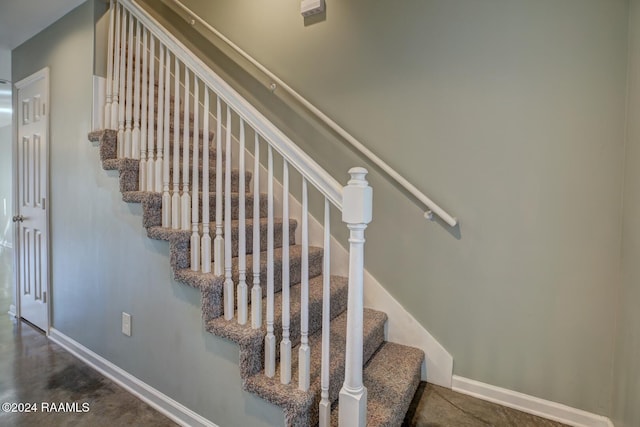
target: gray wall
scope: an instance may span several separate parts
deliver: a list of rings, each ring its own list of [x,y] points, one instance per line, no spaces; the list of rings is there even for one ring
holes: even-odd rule
[[[632,0],[630,4],[629,25],[629,74],[628,113],[623,222],[622,285],[620,293],[620,308],[618,316],[618,327],[614,379],[614,396],[613,417],[616,427],[634,427],[640,425],[640,408],[637,403],[640,392],[640,312],[637,307],[640,300],[640,267],[638,263],[640,252],[640,170],[640,88],[640,1]]]
[[[284,0],[219,2],[183,0],[187,5],[348,130],[424,192],[461,219],[461,228],[452,231],[422,219],[420,210],[374,168],[370,177],[374,190],[374,220],[367,232],[367,268],[453,355],[455,374],[606,415],[610,413],[614,338],[620,261],[627,51],[627,0],[510,1],[438,0],[327,2],[326,19],[305,25],[296,4]],[[299,133],[297,142],[338,178],[345,181],[347,167],[367,163],[333,140]],[[269,107],[262,87],[245,88]]]
[[[10,80],[11,78],[11,51],[7,48],[0,48],[0,78]]]
[[[282,411],[241,390],[237,346],[204,332],[201,317],[199,292],[171,280],[167,243],[148,240],[141,224],[141,212],[138,206],[130,206],[121,201],[117,176],[102,170],[98,158],[98,150],[86,140],[91,123],[94,18],[92,1],[88,1],[38,35],[13,51],[13,76],[18,80],[46,66],[51,68],[51,250],[53,326],[60,331],[191,409],[222,426],[242,425],[253,426],[283,425]],[[122,311],[132,314],[133,337],[126,337],[119,331]]]

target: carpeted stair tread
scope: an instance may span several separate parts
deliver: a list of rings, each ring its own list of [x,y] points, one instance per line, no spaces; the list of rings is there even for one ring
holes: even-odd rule
[[[240,345],[241,358],[240,375],[244,378],[257,373],[264,367],[262,358],[264,342],[264,337],[266,333],[266,286],[262,286],[262,326],[259,330],[251,328],[251,303],[248,309],[248,322],[244,325],[238,324],[236,316],[230,321],[220,316],[205,323],[206,330],[213,334],[230,340]],[[322,288],[323,276],[318,276],[309,280],[309,333],[313,334],[321,327],[322,311]],[[346,309],[348,283],[346,278],[338,276],[331,276],[330,281],[331,302],[330,306],[331,310],[330,316],[332,320]],[[296,284],[290,288],[290,338],[294,347],[300,340],[301,309],[300,298],[301,284]],[[278,343],[282,336],[282,293],[275,293],[274,298],[274,334]],[[249,303],[251,284],[248,283],[249,291]],[[251,355],[260,355],[256,359]]]
[[[284,386],[280,381],[280,367],[273,378],[266,377],[262,371],[244,380],[244,385],[246,390],[254,393],[273,404],[284,408],[286,425],[298,427],[316,425],[318,418],[318,403],[320,399],[320,382],[321,358],[312,356],[310,369],[311,375],[310,388],[308,392],[298,390],[297,359],[299,345],[292,349],[292,380],[290,384]],[[344,380],[344,375],[346,344],[346,311],[331,321],[330,383],[329,392],[331,401],[337,399]],[[384,328],[387,318],[385,313],[369,309],[364,309],[363,334],[363,360],[367,361],[384,341]],[[319,355],[321,351],[321,330],[309,336],[309,343],[312,355]]]
[[[172,249],[171,248],[172,256],[177,255],[181,258],[178,260],[171,259],[171,265],[175,268],[174,277],[177,281],[182,282],[195,288],[202,289],[203,284],[213,283],[205,276],[213,276],[213,273],[205,273],[198,271],[192,271],[190,267],[190,250],[186,250],[190,245],[185,242],[183,251],[174,251],[173,246],[175,242],[171,241]],[[302,256],[302,247],[297,245],[293,245],[289,247],[290,252],[289,263],[289,285],[300,282],[300,268]],[[322,248],[309,247],[309,277],[314,277],[319,275],[322,271]],[[273,284],[274,292],[279,292],[282,287],[282,248],[274,248],[274,265]],[[265,284],[264,291],[266,293],[267,273],[266,253],[262,252],[260,267],[260,283]],[[247,257],[247,280],[253,281],[253,270],[252,263],[253,255],[249,254]],[[233,270],[232,277],[233,283],[238,283],[238,265],[237,258],[233,258]],[[212,302],[210,303],[218,306],[221,302]],[[220,278],[224,281],[224,275]],[[215,265],[211,267],[212,272]],[[201,280],[203,276],[205,280]]]
[[[289,248],[289,259],[290,285],[295,284],[300,282],[301,278],[302,245],[291,245]],[[324,251],[323,248],[310,246],[308,259],[309,261],[309,277],[311,278],[322,274],[322,263]],[[282,287],[282,247],[274,248],[274,292],[279,292]],[[260,282],[265,284],[265,291],[266,293],[267,273],[267,253],[264,251],[260,253]],[[253,254],[246,256],[247,276],[248,280],[252,280],[253,270]],[[232,277],[235,284],[238,280],[238,267],[237,258],[233,258]]]
[[[146,198],[142,200],[143,208],[143,227],[148,228],[154,226],[160,226],[162,223],[162,193],[149,192]],[[238,203],[239,197],[238,193],[231,193],[232,204],[231,215],[231,219],[237,219],[239,215]],[[253,209],[254,197],[252,193],[245,196],[245,211],[248,216],[253,213]],[[267,198],[265,194],[261,194],[259,199],[260,217],[265,217],[267,214]],[[215,193],[210,193],[209,205],[210,211],[210,220],[215,220],[215,205],[216,201],[215,197]],[[201,214],[202,208],[202,197],[199,197],[199,211]]]
[[[167,228],[160,226],[149,227],[147,233],[148,237],[157,240],[190,242],[192,231],[186,230]],[[249,219],[245,221],[246,241],[246,247],[247,253],[252,253],[253,249],[253,220]],[[231,222],[232,253],[238,253],[239,226],[240,221],[236,219]],[[282,218],[274,218],[274,236],[279,237],[274,240],[274,244],[279,248],[282,244],[282,232],[284,222]],[[266,244],[266,239],[268,226],[268,222],[267,218],[260,218],[258,223],[260,228],[260,245],[263,249]],[[295,219],[289,219],[290,242],[291,246],[295,244],[294,236],[297,223]],[[216,222],[210,222],[210,235],[213,243],[216,230]],[[200,235],[202,235],[204,225],[200,224],[198,228]]]
[[[424,359],[424,354],[422,350],[394,343],[385,342],[366,365],[363,372],[363,381],[367,391],[367,426],[384,427],[401,426],[407,411],[420,382],[422,363]],[[332,408],[331,426],[338,427],[339,406]]]

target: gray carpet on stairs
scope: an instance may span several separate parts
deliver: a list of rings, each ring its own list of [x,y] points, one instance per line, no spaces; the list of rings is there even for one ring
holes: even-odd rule
[[[175,280],[199,289],[202,295],[202,314],[205,327],[208,332],[239,344],[240,370],[244,388],[270,402],[283,408],[287,425],[299,427],[317,425],[320,396],[320,363],[322,308],[322,248],[311,247],[309,251],[309,343],[311,350],[311,387],[306,393],[297,388],[297,354],[300,342],[301,247],[294,242],[296,220],[275,219],[274,232],[274,288],[276,293],[274,300],[274,333],[279,344],[282,334],[282,273],[281,254],[283,226],[288,226],[290,233],[290,338],[292,342],[292,380],[290,384],[281,384],[279,366],[273,379],[266,377],[263,372],[266,301],[266,246],[267,224],[265,218],[267,211],[265,195],[260,195],[260,282],[262,289],[263,320],[262,329],[251,328],[250,305],[248,324],[240,325],[235,318],[227,322],[223,316],[223,289],[224,277],[208,273],[195,272],[190,269],[190,230],[176,230],[161,227],[162,194],[149,191],[139,191],[139,161],[134,159],[117,159],[117,132],[110,130],[90,132],[89,139],[99,145],[103,169],[119,170],[120,188],[125,202],[142,203],[143,215],[142,222],[150,238],[168,241],[170,248],[170,260]],[[385,342],[385,327],[387,316],[382,312],[364,309],[364,383],[368,390],[367,426],[400,426],[419,383],[424,355],[421,350],[401,345]],[[345,277],[331,276],[331,326],[330,331],[331,343],[329,396],[334,405],[332,412],[332,425],[337,425],[339,407],[336,403],[344,378],[348,283]],[[237,255],[238,237],[239,172],[235,169],[232,173],[232,252]],[[247,237],[247,284],[250,290],[253,284],[252,259],[253,219],[246,220]],[[210,203],[212,238],[215,232],[215,194],[211,192]],[[246,194],[246,216],[253,216],[253,194]],[[238,279],[238,259],[232,258],[232,277],[236,286]],[[246,173],[246,188],[250,189],[251,173]],[[211,189],[215,191],[215,172],[210,179]],[[211,145],[214,160],[216,152]],[[198,207],[202,210],[202,197]],[[212,172],[216,162],[211,162]]]

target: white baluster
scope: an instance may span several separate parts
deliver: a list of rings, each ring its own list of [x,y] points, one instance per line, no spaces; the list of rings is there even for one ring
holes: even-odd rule
[[[194,271],[199,271],[200,253],[200,237],[198,233],[199,211],[199,124],[199,110],[198,105],[199,83],[198,79],[194,74],[194,89],[193,93],[194,103],[193,107],[194,113],[193,136],[193,153],[192,176],[192,196],[191,200],[192,204],[191,210],[192,222],[191,251],[191,269]]]
[[[182,203],[181,215],[182,223],[182,230],[186,231],[190,230],[191,206],[191,198],[189,188],[189,172],[190,128],[190,85],[189,70],[185,65],[185,83],[184,96],[185,100],[184,105],[184,117],[183,140],[183,181],[181,201]]]
[[[156,109],[155,88],[155,46],[156,42],[154,37],[150,33],[149,38],[150,48],[149,61],[148,95],[148,124],[147,141],[148,155],[146,171],[147,173],[147,180],[146,191],[155,191],[155,184],[154,180],[155,176],[155,153],[154,149],[155,139],[155,113]]]
[[[141,26],[140,22],[136,20],[135,53],[135,71],[134,80],[133,119],[132,142],[132,158],[139,159],[140,157],[140,144],[141,132],[140,127],[141,89],[140,82],[141,52]]]
[[[171,227],[175,230],[179,229],[181,224],[180,199],[180,112],[180,70],[178,57],[175,55],[174,70],[174,95],[173,150],[173,190],[171,204],[172,208],[171,221]]]
[[[276,364],[275,357],[274,316],[274,236],[273,213],[273,159],[272,148],[268,144],[268,186],[267,193],[268,212],[267,243],[267,311],[266,318],[267,332],[265,338],[265,375],[272,378],[275,374],[275,368]]]
[[[164,54],[165,47],[159,42],[158,84],[157,109],[157,127],[156,150],[156,159],[154,167],[154,182],[155,186],[154,191],[161,193],[163,184],[163,166],[164,144],[164,104],[165,100],[164,91],[164,79],[165,75],[164,68],[165,67],[164,62],[165,55]]]
[[[120,103],[118,110],[118,131],[117,135],[118,157],[120,158],[124,157],[124,145],[125,121],[126,99],[125,89],[126,73],[126,53],[127,43],[126,38],[127,16],[128,12],[123,7],[123,12],[121,20],[120,41],[119,77],[120,77],[119,87]]]
[[[169,192],[170,188],[170,100],[171,96],[170,73],[170,53],[168,47],[165,50],[165,70],[164,109],[163,114],[164,134],[163,138],[164,144],[163,151],[162,174],[162,190],[163,194],[162,201],[162,227],[171,228],[171,213],[172,209],[171,204],[172,199]]]
[[[298,388],[303,391],[308,391],[310,384],[310,348],[308,344],[308,332],[309,316],[308,312],[309,298],[309,249],[308,226],[308,198],[307,181],[303,177],[302,182],[302,206],[301,229],[302,258],[301,261],[301,344],[299,350],[299,370],[298,377],[299,381]]]
[[[233,319],[234,313],[234,284],[232,278],[232,246],[231,225],[232,221],[231,216],[231,172],[232,168],[231,145],[231,136],[232,132],[231,127],[231,109],[227,105],[226,116],[226,131],[225,176],[225,192],[224,237],[225,253],[224,257],[225,261],[224,301],[224,316],[227,321]]]
[[[115,39],[114,42],[113,62],[114,62],[113,68],[112,93],[112,100],[110,118],[110,124],[109,129],[118,130],[119,104],[120,56],[120,39],[121,33],[120,29],[121,23],[121,18],[123,11],[122,7],[118,4],[116,4],[115,15],[115,26],[113,30]]]
[[[202,217],[203,227],[203,234],[201,242],[202,250],[202,273],[211,273],[211,250],[212,242],[210,234],[210,202],[209,179],[209,127],[210,101],[209,88],[205,85],[204,91],[203,136],[203,174],[202,179],[203,211]]]
[[[367,172],[365,168],[352,168],[349,172],[352,177],[343,191],[343,204],[342,221],[346,223],[350,231],[349,272],[349,283],[347,317],[347,332],[345,366],[345,377],[339,398],[339,425],[344,426],[352,426],[365,427],[366,421],[367,390],[364,386],[362,377],[363,361],[363,315],[364,239],[364,231],[371,220],[372,210],[372,190],[365,179]]]
[[[260,169],[259,156],[259,135],[255,132],[254,152],[253,195],[253,264],[252,268],[253,272],[253,283],[251,299],[252,315],[252,328],[257,329],[262,327],[262,291],[260,283],[260,198],[259,173]]]
[[[283,331],[282,340],[280,344],[280,355],[281,383],[285,384],[289,384],[291,380],[291,352],[290,329],[290,282],[289,237],[289,227],[283,226],[282,233],[282,286],[281,290],[282,294],[282,325]],[[283,160],[283,210],[282,214],[284,222],[289,216],[289,206],[288,202],[289,188],[289,179],[288,164],[286,160]]]
[[[147,153],[147,137],[148,93],[148,39],[147,30],[143,28],[142,69],[142,83],[141,106],[141,133],[140,137],[141,147],[141,156],[139,172],[139,191],[148,191],[147,182],[147,164],[148,160]]]
[[[330,280],[330,245],[331,241],[330,226],[330,205],[328,199],[325,198],[324,209],[324,242],[323,265],[322,332],[321,365],[321,400],[319,404],[319,427],[329,427],[331,423],[331,403],[329,399],[330,363]]]
[[[113,77],[114,33],[114,12],[115,6],[113,0],[109,0],[109,23],[107,55],[107,65],[106,88],[106,100],[104,110],[103,129],[108,129],[111,123],[112,93]]]
[[[133,90],[133,53],[134,49],[133,32],[134,24],[133,19],[133,15],[129,12],[128,35],[126,45],[127,45],[126,74],[125,114],[124,148],[123,157],[131,158],[132,136],[132,124]]]
[[[238,259],[239,272],[238,295],[238,323],[243,325],[247,323],[248,317],[248,293],[246,279],[246,218],[245,205],[246,201],[245,194],[245,128],[244,121],[240,118],[240,138],[239,161],[239,204]]]
[[[216,133],[215,137],[216,141],[216,166],[215,170],[216,176],[216,189],[215,216],[216,224],[214,244],[214,274],[219,276],[223,274],[225,265],[223,229],[223,179],[222,172],[223,168],[222,163],[223,159],[222,150],[222,119],[221,100],[217,96],[216,111]]]

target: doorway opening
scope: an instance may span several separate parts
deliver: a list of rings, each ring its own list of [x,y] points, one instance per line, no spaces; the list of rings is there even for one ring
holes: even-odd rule
[[[12,190],[13,186],[12,137],[12,118],[13,114],[12,103],[12,82],[0,78],[0,312],[4,313],[9,312],[15,314],[14,275],[13,249],[14,231],[12,220],[13,212],[13,197]]]

